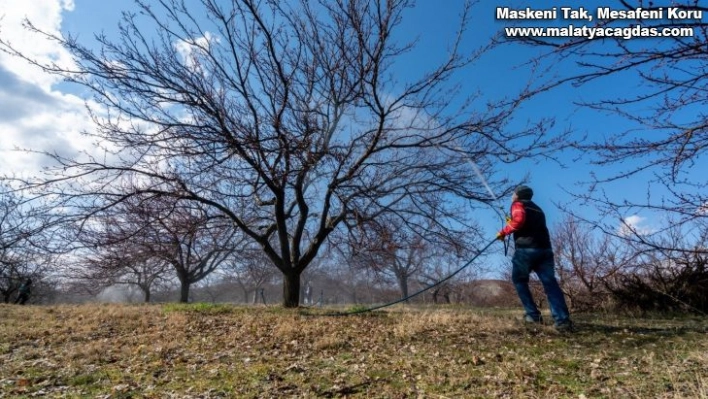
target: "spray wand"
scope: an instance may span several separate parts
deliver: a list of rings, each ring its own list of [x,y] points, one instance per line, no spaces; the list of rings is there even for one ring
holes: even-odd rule
[[[510,215],[505,214],[505,211],[501,205],[494,206],[492,203],[496,203],[499,199],[495,194],[486,180],[477,164],[467,152],[462,149],[459,145],[455,145],[456,150],[464,154],[470,165],[490,195],[493,200],[493,202],[489,204],[503,223],[502,228],[507,224],[508,224],[511,219]],[[504,247],[504,254],[507,255],[510,244],[510,238],[506,237],[502,240]]]

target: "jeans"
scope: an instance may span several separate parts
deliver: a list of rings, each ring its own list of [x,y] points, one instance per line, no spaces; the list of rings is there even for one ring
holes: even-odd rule
[[[512,259],[512,281],[527,315],[534,320],[540,320],[541,314],[535,303],[529,287],[529,278],[531,271],[535,272],[542,284],[549,303],[551,314],[557,326],[569,323],[569,312],[563,294],[555,276],[553,251],[549,249],[517,248]]]

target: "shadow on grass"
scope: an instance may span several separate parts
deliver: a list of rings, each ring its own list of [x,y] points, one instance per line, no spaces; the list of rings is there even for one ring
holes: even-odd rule
[[[591,343],[596,341],[611,342],[624,345],[629,345],[634,347],[664,342],[673,342],[673,339],[695,334],[701,335],[708,334],[708,322],[688,323],[679,322],[674,325],[662,326],[639,325],[628,323],[626,325],[616,324],[618,322],[606,323],[599,321],[576,321],[572,332],[559,332],[555,330],[551,323],[539,324],[521,323],[521,328],[505,331],[506,335],[522,337],[550,337],[567,338],[572,341]],[[651,320],[646,320],[646,323],[651,323]]]
[[[616,334],[639,335],[672,336],[679,336],[688,333],[695,333],[704,334],[708,333],[708,326],[704,325],[698,326],[691,326],[661,327],[633,326],[624,326],[610,325],[594,322],[581,322],[576,324],[576,333],[597,334]]]
[[[329,390],[318,392],[318,397],[330,398],[337,397],[345,397],[349,395],[355,395],[361,393],[365,388],[369,387],[372,383],[372,381],[366,381],[358,384],[348,385],[341,387],[334,388]],[[386,382],[381,380],[378,382]]]

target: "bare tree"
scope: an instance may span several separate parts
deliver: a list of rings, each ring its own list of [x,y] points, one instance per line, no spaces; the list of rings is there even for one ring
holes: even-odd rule
[[[699,238],[691,237],[693,233],[684,226],[667,221],[669,227],[656,240],[657,246],[638,245],[633,249],[636,254],[632,261],[607,283],[607,287],[612,293],[619,306],[624,308],[657,311],[684,311],[705,314],[708,309],[708,301],[705,293],[708,286],[708,259],[706,255],[705,231],[698,231]],[[687,249],[694,244],[693,250]]]
[[[330,276],[324,289],[320,288],[319,293],[320,296],[327,294],[327,298],[321,298],[325,300],[330,297],[335,296],[343,302],[357,304],[375,302],[376,293],[375,287],[379,285],[381,278],[371,267],[362,267],[361,260],[358,256],[362,247],[354,247],[342,245],[331,245],[328,249],[328,259],[327,271]]]
[[[411,282],[421,288],[434,284],[454,271],[452,265],[459,265],[462,259],[471,257],[471,250],[465,250],[471,245],[470,234],[443,234],[421,235],[409,229],[403,220],[391,218],[382,219],[374,223],[368,223],[364,228],[366,234],[361,242],[352,251],[355,262],[359,270],[370,270],[387,280],[395,282],[403,299],[410,295]],[[446,281],[435,287],[432,293],[436,300],[440,294],[450,303],[450,282]],[[424,229],[429,233],[434,229]]]
[[[127,240],[122,242],[96,248],[91,255],[85,253],[81,262],[72,269],[71,277],[77,279],[93,282],[96,289],[108,287],[114,285],[124,285],[138,287],[143,294],[144,303],[150,302],[153,290],[170,285],[168,277],[174,271],[171,264],[150,252],[146,252],[146,248],[139,243],[135,244],[134,240]]]
[[[128,198],[115,206],[95,214],[101,216],[92,219],[98,223],[81,224],[76,235],[92,255],[86,256],[87,249],[83,251],[86,259],[73,274],[89,280],[103,280],[106,285],[117,284],[128,284],[139,286],[148,301],[152,285],[166,279],[166,273],[169,269],[180,282],[180,301],[188,302],[190,286],[209,275],[234,254],[239,243],[237,231],[229,220],[221,216],[213,216],[197,203],[186,203],[153,197],[141,198],[136,196]]]
[[[158,218],[154,226],[150,227],[152,235],[151,240],[144,243],[154,257],[171,265],[180,283],[180,302],[189,302],[189,290],[191,285],[205,278],[233,256],[239,243],[237,239],[237,231],[228,220],[221,218],[215,218],[209,215],[200,207],[179,207],[170,212],[169,218]]]
[[[514,39],[536,46],[542,46],[551,50],[533,62],[547,63],[552,81],[543,90],[569,83],[592,90],[593,94],[599,94],[596,85],[611,78],[637,83],[637,89],[618,92],[603,89],[602,97],[593,101],[577,101],[582,105],[601,112],[619,115],[629,122],[629,127],[613,130],[612,126],[603,126],[603,132],[580,144],[577,148],[592,156],[592,164],[611,167],[604,175],[601,168],[591,178],[588,193],[577,196],[596,205],[605,215],[612,218],[611,225],[596,223],[609,234],[614,234],[617,218],[640,211],[669,213],[676,224],[693,223],[696,218],[706,218],[708,203],[708,181],[704,172],[708,145],[708,121],[705,110],[708,105],[708,76],[705,72],[708,67],[708,25],[702,18],[673,19],[668,16],[675,10],[708,13],[708,2],[697,0],[672,1],[670,5],[644,0],[619,0],[602,5],[617,10],[632,11],[627,15],[637,15],[636,19],[596,19],[596,27],[616,32],[613,37],[604,37],[591,40],[585,37],[557,39],[535,38]],[[630,200],[607,194],[602,185],[634,177],[645,177],[649,180],[646,199]],[[620,237],[643,245],[658,246],[657,242],[635,230]],[[655,36],[646,38],[630,36],[636,26]],[[638,7],[646,13],[661,11],[664,18],[641,18]],[[655,187],[660,187],[667,194],[658,196]],[[564,75],[561,70],[571,72]]]
[[[52,38],[74,55],[75,69],[36,62],[0,38],[2,49],[90,90],[105,112],[93,107],[96,132],[87,132],[103,144],[109,155],[103,158],[69,159],[48,153],[59,165],[55,176],[32,183],[48,192],[61,194],[63,209],[91,210],[93,206],[105,209],[133,195],[149,194],[199,202],[220,212],[261,248],[283,275],[283,302],[286,307],[299,306],[300,276],[328,240],[360,224],[393,214],[404,220],[423,219],[432,222],[408,227],[416,232],[433,226],[438,232],[459,231],[468,227],[470,215],[461,204],[478,205],[492,200],[478,180],[469,178],[469,162],[474,162],[497,193],[508,192],[508,181],[492,176],[494,164],[547,153],[564,141],[549,134],[545,122],[510,130],[507,122],[522,100],[506,100],[496,104],[460,92],[452,78],[486,51],[486,45],[475,51],[460,48],[471,5],[463,7],[459,34],[450,42],[450,55],[416,79],[399,81],[402,57],[414,44],[396,42],[394,34],[412,0],[269,1],[161,0],[155,4],[137,0],[138,12],[125,12],[117,42],[98,34],[99,51],[71,36],[52,36],[28,24],[29,29]]]
[[[432,301],[436,304],[441,302],[447,304],[455,302],[461,302],[464,296],[465,286],[469,282],[477,279],[480,274],[480,269],[472,265],[468,265],[452,278],[447,278],[453,273],[457,272],[460,268],[466,264],[473,255],[457,253],[443,249],[435,251],[435,255],[428,258],[430,260],[422,271],[417,277],[419,284],[423,287],[433,286],[429,291]]]
[[[366,243],[358,251],[356,258],[361,269],[369,268],[388,279],[395,281],[399,289],[402,299],[409,296],[409,280],[420,273],[429,259],[433,256],[429,243],[420,236],[416,236],[406,229],[402,221],[389,219],[371,223],[366,228],[367,232]]]
[[[45,208],[30,204],[8,186],[0,185],[0,295],[5,303],[10,302],[16,294],[18,289],[28,278],[33,280],[35,288],[40,286],[40,280],[46,276],[50,269],[53,258],[50,253],[43,249],[47,237],[43,233],[48,226],[53,225],[49,221]]]
[[[67,223],[64,228],[75,231],[67,236],[74,236],[79,244],[72,256],[79,260],[67,268],[67,276],[76,280],[87,282],[90,290],[97,294],[104,289],[116,285],[125,285],[139,288],[143,294],[145,303],[150,301],[153,288],[165,280],[168,273],[172,270],[172,266],[154,252],[155,246],[154,237],[155,221],[163,215],[159,212],[151,212],[149,201],[139,201],[139,198],[132,198],[93,219],[92,223],[87,226],[80,222],[78,226]]]
[[[267,256],[260,250],[251,246],[240,250],[224,264],[223,270],[226,275],[226,280],[235,281],[241,289],[243,296],[243,302],[248,303],[251,298],[254,304],[258,300],[257,295],[260,289],[275,278],[277,271],[273,269]]]
[[[475,243],[479,241],[478,237],[479,231],[472,230],[454,237],[450,237],[433,245],[429,249],[432,253],[423,270],[418,277],[419,284],[424,287],[436,285],[429,290],[434,303],[438,303],[442,296],[444,303],[462,302],[467,295],[466,288],[471,282],[479,279],[484,273],[489,271],[486,255],[477,251]]]
[[[567,216],[561,223],[554,227],[552,237],[557,274],[559,278],[559,282],[569,302],[570,307],[576,310],[591,310],[610,304],[611,294],[607,287],[619,274],[625,272],[634,261],[637,255],[635,248],[628,246],[623,242],[596,230],[592,230],[590,226],[571,216]]]

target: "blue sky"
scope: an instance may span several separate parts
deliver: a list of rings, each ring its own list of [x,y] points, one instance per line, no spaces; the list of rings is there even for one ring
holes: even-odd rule
[[[83,100],[74,89],[5,54],[0,54],[0,167],[4,173],[30,173],[43,165],[44,160],[25,154],[9,151],[15,147],[62,151],[90,146],[78,133],[83,129],[91,129],[85,114]],[[41,60],[51,59],[67,63],[66,53],[54,44],[29,34],[18,25],[22,17],[28,17],[43,30],[69,32],[78,36],[84,43],[93,41],[93,34],[102,31],[110,35],[115,34],[121,11],[134,8],[131,0],[98,1],[94,0],[0,0],[1,27],[0,33],[20,49]],[[636,81],[620,77],[579,88],[565,86],[536,98],[525,106],[517,117],[518,123],[544,116],[556,117],[556,131],[572,128],[578,133],[594,137],[622,130],[627,122],[609,115],[601,114],[577,107],[574,102],[637,89]],[[511,165],[499,165],[498,173],[520,178],[530,171],[529,183],[536,192],[535,200],[546,210],[550,225],[559,223],[563,216],[551,203],[571,200],[564,190],[580,191],[579,183],[588,180],[591,170],[603,175],[613,170],[591,168],[586,159],[576,160],[577,154],[563,153],[557,156],[562,165],[548,161],[518,163]],[[440,60],[451,41],[462,4],[460,0],[445,1],[422,0],[407,13],[400,34],[402,38],[418,38],[419,48],[407,58],[409,66],[401,71],[402,76],[425,68],[433,60]],[[459,77],[465,88],[471,90],[480,89],[486,98],[495,99],[510,95],[528,80],[528,68],[521,66],[538,50],[518,47],[504,47],[484,56],[479,63]],[[471,22],[464,36],[464,47],[472,51],[505,26],[506,22],[494,20],[496,6],[520,3],[513,1],[484,1],[473,7]],[[611,194],[617,198],[637,199],[645,195],[648,183],[642,178],[634,178],[608,187]],[[486,211],[478,215],[492,237],[501,224],[493,211]],[[639,222],[644,217],[642,228],[650,228],[652,221],[647,215],[627,214],[630,221]],[[607,6],[606,2],[580,1],[578,5],[593,9],[599,6]],[[556,2],[546,0],[531,2],[537,8],[555,6]],[[559,67],[558,74],[573,72],[569,63]],[[509,198],[499,199],[499,205],[507,209]],[[563,25],[564,21],[550,21],[555,25]],[[476,179],[474,172],[470,169],[470,179]],[[586,209],[589,217],[595,212],[591,209]]]

